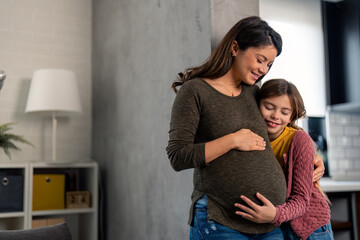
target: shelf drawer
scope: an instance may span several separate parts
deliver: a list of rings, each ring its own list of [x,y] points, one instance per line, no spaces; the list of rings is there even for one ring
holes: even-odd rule
[[[23,211],[23,193],[24,179],[23,175],[12,175],[1,173],[0,174],[0,212],[12,212]]]
[[[33,179],[33,211],[40,210],[63,209],[65,208],[65,174],[34,174]]]

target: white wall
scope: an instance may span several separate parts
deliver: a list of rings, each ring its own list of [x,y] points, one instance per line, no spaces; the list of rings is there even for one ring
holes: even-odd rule
[[[326,100],[325,71],[324,45],[321,15],[321,0],[259,0],[260,16],[267,21],[275,30],[281,34],[283,41],[283,52],[276,60],[271,70],[264,80],[272,78],[284,78],[295,84],[299,90],[304,100],[308,116],[325,116]]]
[[[66,68],[72,70],[76,73],[79,86],[83,111],[81,115],[68,118],[58,119],[58,159],[73,160],[82,160],[90,156],[91,136],[91,16],[91,0],[31,0],[0,0],[0,68],[6,72],[7,76],[4,86],[0,93],[0,124],[11,122],[17,122],[12,132],[23,136],[37,147],[35,148],[22,144],[17,145],[23,150],[20,152],[12,151],[12,161],[35,161],[51,159],[51,118],[45,118],[33,115],[27,115],[24,112],[31,78],[34,70],[41,68]],[[0,161],[9,161],[5,154],[0,150]]]

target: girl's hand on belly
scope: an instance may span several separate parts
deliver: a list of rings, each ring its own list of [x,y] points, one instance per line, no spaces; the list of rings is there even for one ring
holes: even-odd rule
[[[274,205],[265,197],[259,193],[255,195],[265,204],[262,206],[258,205],[248,198],[244,196],[241,196],[241,198],[249,207],[239,203],[235,203],[235,207],[239,207],[242,211],[237,211],[235,212],[236,214],[241,216],[246,219],[257,223],[271,223],[274,219],[276,215],[276,209]]]

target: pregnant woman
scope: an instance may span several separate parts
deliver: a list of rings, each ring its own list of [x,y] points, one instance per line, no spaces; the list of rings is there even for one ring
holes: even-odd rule
[[[232,27],[206,62],[201,66],[187,69],[178,75],[180,81],[173,84],[175,90],[177,85],[182,85],[173,104],[167,150],[168,156],[173,167],[177,171],[194,168],[194,174],[193,178],[194,186],[189,222],[191,226],[190,239],[251,239],[255,237],[259,239],[283,239],[281,229],[270,223],[255,223],[235,214],[236,209],[234,205],[240,195],[246,195],[255,202],[259,202],[255,196],[255,192],[262,192],[272,202],[276,205],[284,204],[286,196],[286,184],[284,174],[270,146],[265,124],[259,111],[255,97],[258,89],[254,84],[266,74],[277,56],[281,53],[282,45],[281,37],[264,21],[257,17],[249,17],[241,20]]]

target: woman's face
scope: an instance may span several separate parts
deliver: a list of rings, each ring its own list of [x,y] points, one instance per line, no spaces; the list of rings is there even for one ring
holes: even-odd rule
[[[269,137],[271,141],[275,139],[280,136],[287,124],[291,122],[291,118],[293,111],[290,100],[288,95],[282,95],[280,96],[276,96],[268,98],[261,99],[259,107],[263,118],[265,120]]]
[[[245,83],[249,85],[255,84],[256,80],[260,77],[268,72],[269,68],[276,58],[277,52],[276,48],[272,45],[265,46],[261,47],[251,47],[244,51],[238,49],[236,42],[233,47],[234,61],[232,67],[232,73],[234,78],[240,80]]]

